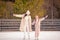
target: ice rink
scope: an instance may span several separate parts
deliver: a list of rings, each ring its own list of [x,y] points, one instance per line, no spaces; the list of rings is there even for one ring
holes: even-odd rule
[[[0,40],[24,40],[23,38],[24,38],[24,33],[22,32],[17,31],[13,32],[0,32]],[[41,31],[39,36],[39,40],[60,40],[60,31]],[[29,40],[35,40],[35,32],[33,31],[34,32],[30,32],[30,39],[27,38],[27,35],[26,38],[25,40]]]

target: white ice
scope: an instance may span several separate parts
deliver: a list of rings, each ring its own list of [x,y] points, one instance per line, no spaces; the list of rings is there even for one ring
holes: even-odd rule
[[[20,32],[16,31],[17,32],[0,32],[0,40],[25,40],[23,39],[24,37],[24,32]],[[41,31],[39,36],[39,40],[60,40],[60,31]],[[34,32],[30,32],[30,40],[36,40],[35,39],[35,32],[33,31]],[[26,40],[29,40],[27,37],[26,36]]]

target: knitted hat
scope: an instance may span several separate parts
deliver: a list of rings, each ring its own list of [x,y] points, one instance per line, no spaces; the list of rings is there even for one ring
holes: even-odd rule
[[[30,12],[31,11],[27,10],[26,14],[30,14]]]

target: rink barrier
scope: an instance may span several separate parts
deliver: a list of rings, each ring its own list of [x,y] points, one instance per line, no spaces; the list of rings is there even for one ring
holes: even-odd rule
[[[20,25],[20,23],[21,19],[0,19],[0,31],[19,31]],[[60,19],[46,19],[42,21],[41,24],[41,31],[60,31]],[[34,25],[32,25],[32,29],[34,32],[35,28]]]

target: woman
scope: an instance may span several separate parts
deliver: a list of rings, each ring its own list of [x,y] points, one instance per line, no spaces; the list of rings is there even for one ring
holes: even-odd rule
[[[24,38],[26,35],[26,31],[29,39],[30,37],[30,33],[28,33],[32,31],[31,24],[31,19],[30,12],[31,11],[27,10],[26,15],[24,19],[25,20],[24,31],[24,35],[25,33]]]
[[[27,10],[26,14],[22,15],[18,15],[14,14],[14,16],[18,17],[22,17],[21,23],[20,26],[20,31],[24,31],[24,38],[26,35],[26,31],[28,36],[30,39],[30,34],[29,36],[30,33],[28,32],[32,31],[31,24],[31,19],[30,12],[31,11]]]
[[[41,21],[43,21],[46,17],[47,19],[48,15],[42,18],[39,18],[37,14],[35,17],[35,19],[32,24],[36,25],[35,26],[35,39],[38,39],[39,37],[40,29]]]

